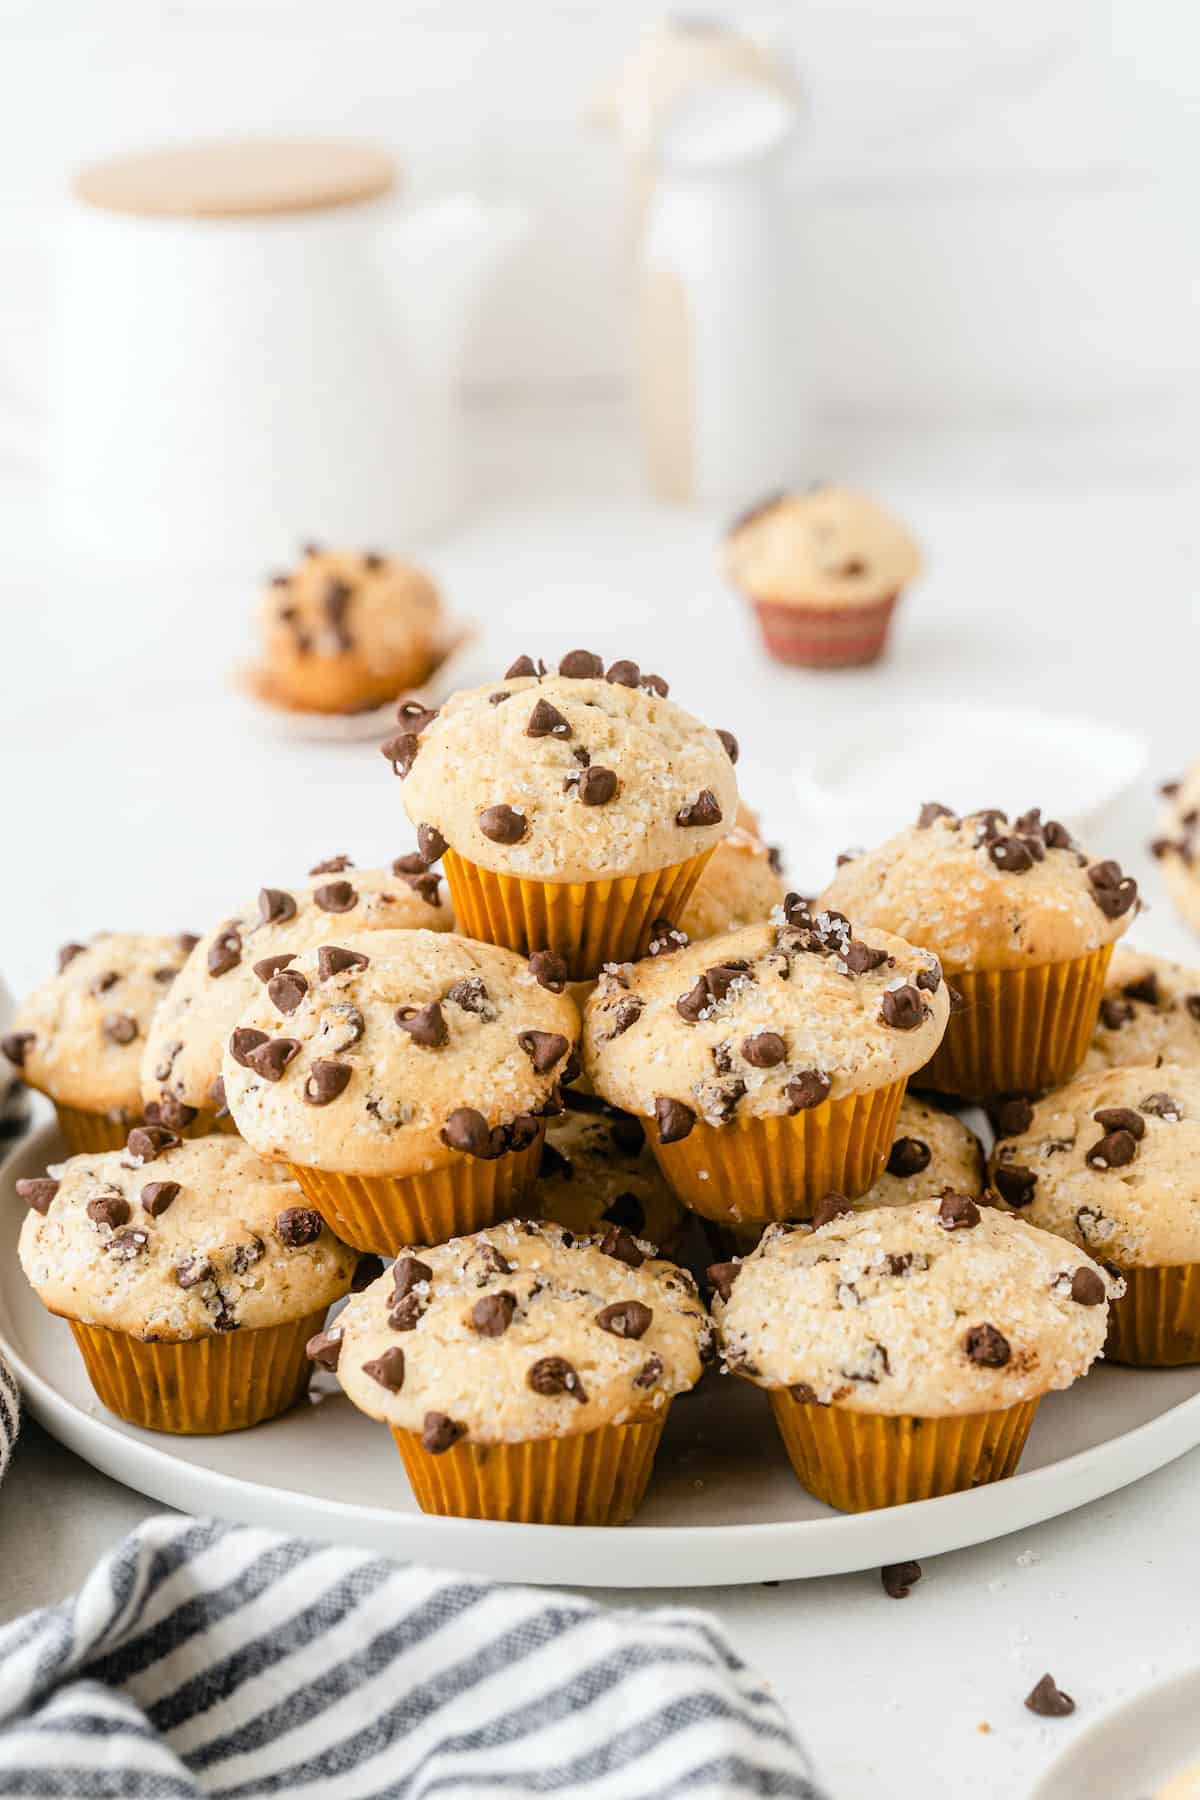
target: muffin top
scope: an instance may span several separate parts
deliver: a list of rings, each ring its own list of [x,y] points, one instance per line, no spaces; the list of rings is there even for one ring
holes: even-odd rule
[[[269,888],[200,938],[146,1039],[140,1064],[143,1100],[161,1108],[161,1121],[174,1129],[189,1121],[189,1109],[219,1110],[225,1105],[217,1083],[226,1041],[238,1018],[280,966],[284,967],[301,949],[367,930],[420,928],[448,932],[455,921],[439,879],[417,855],[400,858],[391,870],[356,870],[347,857],[335,856],[311,871],[309,880],[290,889]]]
[[[740,1117],[794,1113],[849,1093],[874,1089],[911,1074],[929,1059],[945,1032],[950,1000],[935,957],[882,930],[854,934],[841,914],[809,911],[792,895],[771,920],[604,972],[585,1010],[584,1047],[586,1069],[597,1091],[619,1107],[656,1121],[662,1143],[686,1137],[699,1117],[714,1127]]]
[[[386,934],[329,937],[320,947],[302,951],[257,992],[228,1036],[223,1061],[223,1088],[239,1131],[260,1153],[344,1174],[402,1176],[447,1165],[462,1154],[490,1160],[533,1142],[542,1114],[557,1106],[558,1081],[569,1069],[579,1029],[578,1013],[567,995],[541,986],[529,962],[512,952],[453,934],[413,931]]]
[[[539,673],[528,656],[519,658],[500,682],[454,694],[436,714],[417,710],[383,749],[404,781],[404,802],[411,821],[470,860],[494,871],[558,881],[584,881],[640,874],[685,861],[714,846],[731,829],[737,808],[736,740],[706,727],[667,698],[666,683],[625,660],[611,664],[606,675],[599,656],[576,650],[563,657],[557,674]]]
[[[182,1341],[220,1332],[279,1324],[321,1311],[350,1290],[360,1254],[334,1238],[283,1171],[265,1162],[237,1138],[217,1134],[183,1142],[161,1127],[136,1127],[123,1150],[72,1157],[42,1178],[17,1184],[30,1209],[20,1234],[19,1253],[24,1273],[50,1312],[152,1341]]]
[[[776,852],[764,842],[751,822],[755,816],[739,805],[735,825],[712,853],[675,924],[694,942],[765,918],[783,901],[786,889]]]
[[[895,1135],[884,1174],[855,1206],[900,1206],[942,1196],[947,1190],[978,1198],[985,1185],[985,1157],[979,1138],[957,1116],[906,1094],[900,1106]]]
[[[1131,949],[1117,949],[1110,964],[1095,1033],[1082,1072],[1129,1064],[1153,1065],[1162,1061],[1200,1065],[1200,970]]]
[[[712,1269],[722,1298],[713,1303],[728,1368],[765,1388],[790,1388],[795,1398],[865,1412],[931,1418],[1001,1409],[1071,1385],[1100,1354],[1107,1330],[1107,1300],[1124,1290],[1117,1280],[1060,1239],[965,1198],[951,1198],[841,1215],[817,1229],[772,1225],[750,1257]]]
[[[141,1116],[140,1065],[154,1015],[187,960],[196,940],[190,933],[171,936],[103,932],[85,944],[70,942],[59,951],[58,972],[25,999],[2,1046],[29,1083],[64,1105],[136,1118]]]
[[[868,498],[832,485],[822,485],[804,493],[776,496],[757,506],[734,524],[725,541],[724,566],[728,578],[738,587],[757,596],[779,600],[822,601],[841,605],[874,602],[896,593],[920,572],[921,556],[915,541],[900,522]]]
[[[409,660],[415,642],[430,645],[440,619],[441,605],[437,588],[421,569],[381,554],[319,549],[313,545],[294,569],[271,576],[261,599],[261,620],[268,654],[324,659],[359,658],[370,672],[387,675],[395,663]]]
[[[479,1442],[516,1442],[569,1436],[651,1415],[698,1381],[711,1344],[710,1323],[690,1274],[658,1259],[616,1226],[601,1240],[582,1240],[552,1225],[513,1220],[432,1249],[401,1253],[392,1269],[349,1304],[331,1332],[309,1350],[328,1367],[336,1360],[338,1380],[356,1407],[393,1427],[421,1434],[427,1450],[442,1452],[464,1437]]]
[[[934,802],[924,805],[918,822],[873,850],[847,858],[819,898],[822,905],[839,908],[859,924],[878,925],[935,949],[948,976],[969,969],[1011,969],[1073,959],[1118,939],[1136,916],[1137,886],[1112,860],[1095,860],[1083,854],[1060,823],[1042,820],[1036,807],[1010,823],[1004,813],[989,808],[960,818]]]
[[[1028,1220],[1126,1268],[1200,1262],[1200,1068],[1166,1063],[1152,1067],[1120,1067],[1079,1077],[1035,1103],[1010,1101],[992,1159],[992,1182],[1001,1199]]]
[[[563,1095],[565,1114],[550,1121],[543,1149],[539,1178],[526,1202],[530,1210],[578,1235],[603,1234],[611,1224],[620,1226],[661,1250],[673,1248],[681,1233],[685,1215],[647,1146],[642,1121],[589,1094],[567,1089]]]

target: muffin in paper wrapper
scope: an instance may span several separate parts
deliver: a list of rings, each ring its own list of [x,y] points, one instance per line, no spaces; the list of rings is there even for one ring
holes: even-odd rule
[[[1127,1287],[1124,1296],[1111,1302],[1105,1355],[1108,1360],[1136,1366],[1167,1367],[1200,1363],[1200,1264],[1184,1264],[1124,1269],[1120,1270]]]

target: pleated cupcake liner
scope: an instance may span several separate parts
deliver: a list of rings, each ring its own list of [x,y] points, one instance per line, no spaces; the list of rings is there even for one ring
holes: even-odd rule
[[[751,597],[766,648],[775,659],[789,665],[816,669],[861,666],[876,662],[883,652],[898,594],[893,594],[875,602],[853,605],[775,600],[768,597]]]
[[[444,852],[443,865],[459,927],[466,935],[528,955],[539,949],[550,949],[565,959],[570,981],[594,979],[606,963],[636,960],[645,954],[655,921],[661,918],[677,921],[712,852],[710,848],[683,862],[637,876],[591,881],[556,883],[505,875],[482,867],[451,850]]]
[[[646,1492],[670,1403],[649,1419],[620,1425],[607,1425],[587,1433],[515,1443],[484,1444],[463,1440],[442,1454],[432,1455],[422,1447],[420,1434],[393,1427],[393,1434],[420,1509],[426,1513],[484,1520],[542,1524],[616,1526],[627,1522],[638,1509]]]
[[[210,1435],[246,1429],[284,1412],[305,1394],[312,1369],[304,1351],[308,1339],[323,1327],[327,1307],[299,1319],[273,1326],[215,1334],[179,1342],[145,1342],[126,1333],[73,1320],[69,1322],[96,1394],[106,1408],[128,1422],[152,1430],[185,1435]]]
[[[108,1114],[65,1105],[54,1102],[59,1128],[71,1154],[95,1154],[124,1148],[131,1130],[142,1121],[140,1114],[125,1121],[112,1119]],[[236,1135],[236,1129],[231,1118],[218,1120],[214,1113],[202,1112],[177,1134],[184,1137],[195,1138],[214,1132],[227,1132]]]
[[[435,1245],[511,1216],[536,1178],[545,1130],[544,1122],[530,1146],[489,1161],[456,1154],[453,1161],[434,1170],[401,1177],[347,1175],[297,1164],[290,1165],[294,1178],[335,1235],[354,1248],[389,1257],[406,1244]]]
[[[1109,945],[1073,960],[1025,969],[959,972],[948,978],[965,1003],[951,1015],[944,1038],[931,1060],[913,1078],[913,1087],[945,1092],[965,1099],[984,1100],[1002,1093],[1034,1093],[1066,1082],[1082,1065],[1094,1032],[1113,946]]]
[[[1013,1475],[1040,1402],[1036,1399],[992,1412],[937,1418],[876,1414],[797,1401],[788,1390],[776,1390],[769,1396],[777,1425],[796,1476],[807,1490],[830,1506],[846,1512],[868,1511],[963,1491]]]
[[[739,1119],[719,1128],[698,1122],[686,1138],[667,1146],[659,1143],[652,1125],[647,1139],[664,1175],[680,1200],[690,1209],[719,1223],[735,1225],[809,1219],[824,1196],[834,1191],[852,1199],[867,1191],[881,1175],[894,1140],[896,1121],[907,1082],[903,1078],[882,1088],[826,1100],[820,1105],[795,1114]]]
[[[1127,1287],[1123,1298],[1111,1302],[1105,1355],[1108,1360],[1136,1366],[1166,1367],[1200,1363],[1200,1265],[1187,1264],[1121,1270]]]

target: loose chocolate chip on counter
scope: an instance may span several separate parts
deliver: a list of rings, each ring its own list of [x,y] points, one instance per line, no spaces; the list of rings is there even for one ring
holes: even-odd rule
[[[1139,1111],[1124,1107],[1101,1108],[1092,1114],[1093,1120],[1107,1132],[1124,1131],[1133,1136],[1139,1142],[1145,1135],[1146,1127],[1144,1119]]]
[[[318,951],[318,976],[321,982],[351,970],[358,971],[370,966],[368,956],[358,952],[332,945],[324,945]]]
[[[87,1216],[96,1224],[106,1226],[114,1230],[127,1223],[131,1214],[131,1208],[125,1198],[119,1194],[104,1194],[90,1200],[86,1207]]]
[[[572,650],[561,658],[557,672],[562,676],[573,679],[598,679],[604,676],[603,660],[597,655],[587,650]]]
[[[275,1232],[285,1247],[293,1249],[303,1247],[313,1242],[320,1236],[322,1229],[321,1215],[314,1209],[303,1207],[294,1207],[283,1210],[275,1219]]]
[[[109,1239],[105,1247],[109,1253],[121,1260],[131,1260],[147,1251],[149,1240],[148,1233],[140,1228],[131,1228],[120,1232]]]
[[[692,1109],[677,1099],[660,1095],[655,1098],[655,1112],[660,1144],[670,1145],[687,1137],[695,1125],[696,1116]]]
[[[852,1213],[854,1209],[850,1201],[838,1191],[830,1191],[814,1207],[811,1222],[813,1230],[818,1230],[839,1217]]]
[[[296,1011],[308,992],[308,982],[304,975],[296,970],[286,969],[271,977],[267,985],[268,996],[276,1008],[285,1015],[290,1015]]]
[[[637,663],[627,659],[619,659],[610,665],[604,677],[608,683],[637,689],[641,681],[641,671]]]
[[[810,1069],[799,1072],[786,1083],[785,1093],[792,1114],[818,1107],[827,1099],[831,1090],[831,1081],[829,1076],[818,1070]]]
[[[710,827],[721,823],[723,817],[719,803],[710,789],[702,788],[695,800],[687,803],[678,810],[675,816],[675,823],[682,828]]]
[[[325,1106],[340,1096],[349,1084],[353,1072],[351,1066],[330,1058],[315,1060],[304,1083],[302,1092],[304,1101],[312,1106]]]
[[[1082,1266],[1075,1270],[1071,1278],[1070,1289],[1070,1298],[1078,1304],[1091,1307],[1103,1303],[1108,1295],[1102,1278],[1093,1268]]]
[[[640,1390],[650,1389],[655,1386],[662,1376],[664,1366],[662,1360],[657,1354],[653,1354],[647,1359],[633,1379],[633,1386]]]
[[[35,1042],[35,1034],[31,1032],[13,1032],[0,1039],[0,1050],[15,1067],[22,1068],[29,1050]]]
[[[899,1030],[911,1030],[921,1025],[925,1017],[925,1007],[918,990],[910,984],[904,984],[899,987],[885,991],[881,999],[880,1016],[882,1022]]]
[[[505,804],[496,804],[485,809],[478,817],[479,830],[491,841],[506,845],[512,845],[521,841],[527,833],[528,821],[524,815]]]
[[[766,1069],[776,1067],[786,1059],[786,1046],[782,1036],[770,1030],[757,1033],[743,1040],[741,1047],[742,1057],[752,1068]]]
[[[1160,1118],[1167,1122],[1176,1123],[1183,1118],[1183,1104],[1166,1092],[1157,1091],[1146,1096],[1139,1104],[1139,1110],[1148,1116]]]
[[[649,1327],[653,1316],[651,1308],[636,1300],[625,1300],[612,1303],[599,1310],[596,1315],[596,1321],[600,1328],[606,1332],[625,1339],[640,1339]]]
[[[1024,1703],[1025,1707],[1037,1716],[1047,1718],[1068,1716],[1076,1710],[1073,1698],[1059,1688],[1051,1675],[1046,1672],[1026,1697]]]
[[[605,1254],[633,1269],[640,1268],[645,1260],[645,1256],[636,1240],[629,1231],[619,1225],[610,1227],[602,1237],[599,1248]]]
[[[653,957],[670,954],[688,947],[689,939],[686,933],[674,926],[670,920],[661,917],[654,920],[651,927],[651,933],[647,946],[647,955]]]
[[[19,1178],[15,1185],[16,1194],[26,1205],[44,1216],[58,1191],[60,1183],[51,1177],[35,1177],[33,1178]]]
[[[241,960],[242,940],[236,925],[230,924],[221,930],[210,945],[207,955],[207,969],[210,976],[216,978],[238,966]]]
[[[895,1599],[902,1599],[908,1597],[913,1587],[921,1580],[923,1572],[920,1563],[913,1560],[882,1566],[880,1573],[883,1590],[888,1597]]]
[[[1011,1358],[1011,1349],[1008,1341],[1000,1331],[988,1322],[968,1329],[963,1341],[964,1352],[970,1361],[981,1367],[996,1368],[1006,1367]]]
[[[969,1196],[949,1191],[941,1197],[938,1214],[938,1223],[948,1231],[973,1229],[979,1225],[981,1216],[978,1204]]]
[[[938,818],[947,818],[953,820],[957,817],[951,809],[937,802],[927,802],[921,806],[917,822],[917,829],[929,829]]]
[[[379,1357],[363,1363],[363,1373],[369,1376],[389,1392],[399,1392],[403,1387],[405,1375],[405,1357],[403,1349],[397,1345],[389,1345]]]
[[[529,969],[534,978],[541,987],[555,993],[563,993],[568,977],[568,968],[564,958],[547,949],[541,949],[532,953],[529,959]]]
[[[613,770],[598,765],[591,765],[583,770],[578,780],[577,789],[581,803],[590,806],[602,806],[608,804],[615,796],[618,786],[618,778]]]
[[[462,1107],[454,1110],[449,1116],[441,1132],[442,1141],[451,1149],[483,1159],[492,1159],[495,1155],[492,1130],[483,1115],[474,1108]]]
[[[103,1022],[103,1033],[106,1039],[114,1044],[123,1046],[131,1043],[138,1037],[138,1026],[136,1020],[129,1015],[118,1012],[112,1012],[105,1015]]]
[[[1016,836],[994,838],[988,842],[988,855],[993,864],[1004,873],[1025,873],[1033,867],[1035,857],[1026,843]]]
[[[1089,866],[1087,873],[1093,898],[1105,917],[1112,919],[1120,917],[1134,905],[1138,896],[1137,882],[1132,878],[1124,876],[1118,863],[1111,859]]]
[[[295,899],[288,891],[265,887],[259,891],[258,902],[260,918],[264,924],[277,924],[289,920],[295,916],[297,908]]]
[[[358,894],[350,882],[342,880],[325,884],[314,891],[313,899],[318,908],[328,913],[339,914],[349,912],[357,904]]]
[[[333,873],[342,873],[347,869],[354,866],[351,858],[343,853],[320,861],[307,871],[310,876]]]
[[[538,697],[528,719],[525,735],[535,739],[550,736],[563,740],[571,738],[573,733],[569,722],[561,712],[547,700]]]
[[[1085,1160],[1090,1167],[1101,1170],[1108,1170],[1127,1166],[1136,1158],[1137,1140],[1131,1132],[1119,1129],[1108,1132],[1086,1151]]]
[[[262,1078],[272,1082],[280,1080],[288,1066],[299,1053],[301,1046],[297,1040],[286,1038],[273,1038],[249,1051],[246,1061],[251,1070]]]
[[[382,1259],[373,1253],[365,1253],[359,1257],[351,1282],[351,1292],[356,1294],[362,1292],[383,1274],[384,1267]]]
[[[736,765],[738,761],[740,752],[737,738],[733,733],[719,727],[716,733],[727,753],[732,764]]]
[[[422,1048],[441,1048],[449,1041],[449,1033],[440,1004],[434,1001],[421,1008],[401,1007],[394,1014],[395,1023],[412,1038],[413,1042]]]
[[[530,1059],[535,1073],[544,1074],[556,1065],[568,1052],[570,1047],[567,1039],[562,1034],[533,1030],[519,1033],[518,1044]]]
[[[309,1338],[306,1344],[306,1357],[318,1367],[331,1372],[337,1369],[342,1346],[343,1333],[340,1327],[336,1326],[329,1330],[320,1332]]]
[[[442,1412],[428,1411],[424,1416],[421,1442],[426,1452],[433,1455],[439,1455],[447,1452],[462,1439],[467,1436],[467,1426]]]
[[[894,1176],[905,1178],[921,1173],[928,1167],[931,1159],[931,1147],[922,1140],[909,1136],[901,1136],[894,1141],[886,1164],[887,1172]]]
[[[188,1257],[176,1267],[175,1276],[178,1286],[186,1290],[193,1288],[212,1278],[214,1274],[213,1266],[206,1256],[198,1253]]]
[[[412,731],[404,731],[392,735],[381,746],[381,754],[391,763],[394,773],[403,778],[409,773],[418,753],[420,746],[418,737]]]
[[[293,960],[295,952],[274,955],[262,959],[252,965],[252,971],[259,981],[266,984]]]
[[[551,1355],[539,1359],[531,1365],[527,1375],[527,1384],[536,1393],[544,1397],[550,1397],[568,1394],[581,1404],[586,1403],[588,1396],[580,1377],[572,1364],[560,1356]]]
[[[148,1125],[136,1127],[129,1133],[125,1150],[137,1165],[155,1160],[160,1154],[178,1146],[181,1140],[175,1134],[161,1126]]]
[[[237,1027],[230,1036],[229,1045],[230,1054],[237,1063],[248,1068],[252,1067],[249,1059],[251,1052],[270,1041],[269,1034],[250,1027]]]
[[[1031,1204],[1037,1183],[1037,1175],[1034,1170],[1022,1165],[1000,1162],[994,1171],[993,1184],[1003,1200],[1011,1207],[1019,1209]]]
[[[1025,1096],[1015,1095],[1001,1098],[991,1110],[992,1122],[998,1138],[1014,1137],[1025,1133],[1032,1125],[1034,1114],[1034,1104]]]
[[[167,1180],[160,1180],[145,1184],[140,1191],[140,1202],[143,1210],[151,1217],[158,1217],[167,1210],[182,1190],[178,1182]]]
[[[68,942],[59,949],[57,956],[57,971],[61,974],[77,956],[84,952],[86,946],[77,942]]]
[[[486,1295],[475,1302],[470,1315],[472,1328],[479,1335],[492,1338],[500,1337],[508,1330],[517,1306],[516,1296],[512,1292],[506,1290]]]
[[[733,1286],[741,1272],[741,1262],[730,1261],[714,1263],[708,1266],[705,1272],[708,1280],[722,1301],[728,1302]]]

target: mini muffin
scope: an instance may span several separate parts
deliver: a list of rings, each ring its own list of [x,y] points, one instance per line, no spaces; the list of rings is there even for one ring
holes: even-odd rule
[[[692,942],[767,918],[774,907],[782,903],[786,889],[780,870],[778,853],[761,839],[754,814],[740,805],[734,827],[713,852],[676,923]]]
[[[352,1404],[390,1427],[423,1512],[531,1523],[617,1525],[631,1517],[643,1498],[671,1400],[696,1385],[711,1349],[711,1327],[691,1277],[615,1226],[600,1240],[583,1240],[550,1224],[514,1221],[435,1247],[401,1254],[391,1270],[348,1305],[333,1328],[310,1346],[310,1354],[336,1374]]]
[[[871,500],[835,486],[821,485],[805,493],[775,496],[737,520],[725,541],[724,568],[729,580],[753,602],[768,651],[782,662],[804,667],[823,668],[873,663],[882,653],[892,613],[899,595],[921,570],[920,551],[905,527]]]
[[[17,1192],[31,1207],[18,1243],[22,1268],[47,1310],[68,1320],[99,1399],[122,1419],[150,1429],[187,1434],[219,1433],[251,1426],[282,1412],[304,1393],[310,1373],[304,1345],[352,1283],[361,1258],[330,1234],[283,1169],[267,1164],[237,1139],[215,1135],[184,1142],[159,1125],[132,1130],[125,1150],[75,1156],[42,1178],[17,1182]]]
[[[547,1116],[560,1107],[558,1082],[571,1072],[580,1022],[571,1000],[543,986],[530,964],[512,952],[457,936],[420,930],[333,938],[294,957],[260,989],[229,1035],[223,1062],[224,1090],[238,1130],[260,1154],[289,1162],[306,1195],[340,1237],[362,1249],[391,1255],[398,1244],[441,1241],[508,1215],[536,1176]]]
[[[86,945],[70,942],[59,951],[58,972],[30,995],[19,1009],[2,1047],[27,1084],[53,1100],[62,1133],[71,1151],[116,1149],[124,1144],[130,1128],[143,1118],[139,1067],[156,1012],[198,941],[190,933],[171,936],[101,932]]]
[[[1200,970],[1129,948],[1116,950],[1110,963],[1095,1033],[1082,1072],[1133,1064],[1180,1063],[1200,1067]]]
[[[1107,1355],[1120,1362],[1154,1366],[1200,1363],[1200,1067],[1168,1063],[1150,1067],[1127,1066],[1081,1077],[1036,1103],[1010,1102],[992,1158],[992,1182],[1001,1200],[1028,1220],[1083,1247],[1121,1271],[1127,1291],[1112,1307]]]
[[[292,889],[267,888],[196,942],[179,978],[148,1032],[141,1053],[141,1095],[158,1121],[177,1131],[194,1121],[204,1129],[231,1129],[220,1080],[221,1063],[227,1040],[240,1015],[270,980],[302,949],[362,931],[408,929],[451,930],[454,920],[439,880],[418,855],[399,858],[390,870],[355,870],[348,857],[336,856],[310,870],[310,880]]]
[[[299,710],[323,713],[353,712],[377,706],[424,682],[434,666],[442,610],[438,591],[427,575],[417,567],[379,554],[324,550],[312,546],[293,570],[273,576],[262,594],[261,613],[267,692],[279,704]]]
[[[791,895],[774,919],[630,965],[605,971],[585,1011],[585,1063],[594,1087],[608,1101],[648,1121],[648,1139],[667,1179],[687,1206],[725,1225],[807,1216],[831,1189],[855,1198],[878,1180],[887,1158],[907,1077],[930,1058],[946,1027],[950,1001],[935,957],[884,931],[855,934],[839,913],[810,914],[805,903]]]
[[[1081,1066],[1094,1031],[1112,947],[1134,918],[1138,904],[1137,885],[1112,860],[1093,860],[1081,851],[1061,823],[1043,820],[1036,807],[1010,823],[1004,813],[991,808],[960,818],[936,803],[927,803],[916,823],[878,848],[846,859],[820,897],[820,904],[840,908],[858,925],[874,925],[902,934],[936,952],[959,1000],[938,1053],[914,1081],[917,1086],[980,1100],[1007,1093],[1038,1091],[1068,1079]]]
[[[528,1199],[538,1217],[560,1225],[581,1236],[604,1233],[611,1225],[621,1226],[669,1257],[677,1252],[686,1216],[646,1145],[646,1133],[641,1121],[592,1095],[568,1089],[563,1094],[565,1113],[549,1122],[537,1180]]]
[[[513,663],[501,683],[456,693],[437,714],[416,708],[382,749],[404,781],[404,804],[430,856],[444,850],[444,866],[459,923],[472,936],[529,954],[540,949],[561,957],[572,981],[596,976],[605,962],[644,954],[656,920],[678,918],[712,850],[733,825],[737,804],[735,738],[706,728],[667,698],[667,683],[624,660],[605,667],[594,653],[578,650],[564,656],[553,676],[524,656]]]
[[[982,1144],[973,1131],[955,1115],[906,1092],[899,1110],[895,1134],[882,1176],[854,1205],[858,1207],[907,1205],[952,1191],[978,1199],[985,1187],[986,1162]]]
[[[711,1268],[721,1349],[728,1369],[767,1391],[797,1478],[817,1497],[842,1510],[859,1511],[930,1498],[1006,1477],[1014,1471],[1040,1399],[1083,1376],[1103,1348],[1109,1298],[1121,1285],[1081,1251],[959,1194],[903,1206],[842,1214],[814,1230],[774,1226],[749,1258]]]
[[[1177,910],[1189,925],[1200,931],[1200,763],[1196,763],[1180,780],[1166,783],[1161,790],[1167,803],[1160,821],[1159,834],[1149,846],[1159,863],[1166,887]]]

